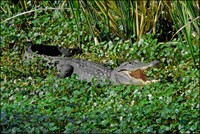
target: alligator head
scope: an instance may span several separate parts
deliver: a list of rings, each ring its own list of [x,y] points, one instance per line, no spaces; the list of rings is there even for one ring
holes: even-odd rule
[[[147,78],[143,71],[158,64],[160,62],[158,61],[154,61],[149,63],[145,63],[137,61],[132,61],[134,62],[126,62],[122,64],[118,67],[112,71],[111,75],[111,79],[114,83],[115,84],[121,84],[132,85],[130,84],[139,85],[146,85],[146,84],[159,81],[160,80],[147,80]]]

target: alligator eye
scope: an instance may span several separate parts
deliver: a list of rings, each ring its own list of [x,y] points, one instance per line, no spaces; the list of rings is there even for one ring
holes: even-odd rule
[[[54,64],[54,66],[57,66],[59,63],[59,61],[55,61]]]

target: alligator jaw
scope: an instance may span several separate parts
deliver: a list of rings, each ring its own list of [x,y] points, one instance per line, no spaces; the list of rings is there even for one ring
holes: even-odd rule
[[[147,77],[144,73],[144,70],[148,69],[146,68],[144,69],[139,69],[132,71],[127,71],[129,70],[123,71],[122,72],[126,74],[130,79],[131,80],[137,83],[141,83],[138,85],[145,85],[156,82],[158,82],[161,80],[154,80],[156,79],[150,80],[149,81]]]

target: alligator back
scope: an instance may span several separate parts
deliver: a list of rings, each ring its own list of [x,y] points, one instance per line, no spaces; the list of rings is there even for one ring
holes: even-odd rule
[[[81,80],[85,80],[89,82],[94,78],[98,79],[96,80],[101,80],[110,79],[111,71],[111,70],[107,68],[102,64],[100,64],[84,60],[72,58],[70,57],[66,57],[66,53],[68,55],[72,55],[70,54],[74,52],[73,51],[69,51],[69,49],[57,49],[56,47],[41,45],[43,46],[37,45],[31,45],[25,50],[25,54],[24,55],[26,59],[30,59],[38,57],[45,61],[51,66],[56,67],[56,69],[60,72],[59,77],[67,77],[72,75],[73,74],[77,74],[79,79]]]

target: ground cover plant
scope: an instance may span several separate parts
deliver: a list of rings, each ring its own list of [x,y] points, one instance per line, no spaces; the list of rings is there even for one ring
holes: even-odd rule
[[[0,42],[1,48],[1,89],[1,118],[0,129],[2,133],[81,133],[85,132],[96,133],[106,133],[110,132],[121,133],[135,133],[139,132],[146,133],[198,133],[200,129],[199,116],[199,40],[198,28],[199,24],[195,22],[199,17],[185,8],[181,11],[188,11],[191,18],[185,17],[180,23],[178,19],[173,20],[178,23],[175,27],[178,32],[178,28],[186,29],[178,33],[178,36],[170,41],[171,38],[165,42],[160,42],[159,34],[162,30],[155,29],[158,33],[155,35],[147,30],[138,33],[137,28],[131,32],[137,31],[134,36],[129,35],[127,37],[115,35],[116,29],[111,28],[118,25],[120,21],[114,23],[107,29],[101,27],[102,24],[108,23],[109,19],[108,13],[110,12],[116,15],[120,15],[116,6],[121,3],[109,3],[107,6],[108,11],[103,9],[105,3],[101,2],[87,3],[62,2],[56,1],[49,2],[25,1],[22,0],[16,3],[1,1],[1,38]],[[75,74],[71,78],[59,79],[56,76],[56,71],[52,68],[47,69],[45,64],[41,64],[36,60],[31,63],[25,61],[23,57],[24,49],[28,46],[27,41],[31,41],[35,44],[45,44],[49,45],[75,48],[81,47],[83,53],[74,57],[105,64],[109,68],[114,68],[123,62],[137,59],[141,61],[148,62],[152,61],[156,59],[160,61],[158,68],[153,68],[146,72],[149,77],[161,79],[161,82],[143,86],[127,85],[118,85],[96,84],[94,80],[91,84],[84,81],[79,81]],[[91,9],[95,10],[99,8],[103,10],[100,16],[105,14],[107,21],[98,21],[100,27],[106,31],[101,37],[94,41],[95,33],[96,24],[93,30],[87,27],[94,23],[85,16],[89,16]],[[138,20],[142,19],[141,14],[147,3],[131,3],[131,7],[141,6],[143,10],[138,12]],[[171,5],[168,3],[159,3],[151,10],[161,9],[166,10],[164,4]],[[35,9],[35,7],[42,9],[9,19],[17,14]],[[186,3],[175,3],[174,10]],[[122,3],[124,5],[120,11],[126,11],[126,6],[130,3]],[[122,24],[126,24],[128,30],[129,24],[128,20],[124,20]],[[84,12],[75,9],[80,6]],[[47,7],[53,7],[51,10],[45,9]],[[86,5],[92,6],[87,10]],[[186,19],[191,20],[188,25]],[[123,35],[123,30],[118,33]],[[110,10],[115,8],[115,12]],[[138,22],[134,22],[136,27]],[[133,24],[130,28],[134,29]],[[157,12],[154,19],[157,20],[156,16]]]

